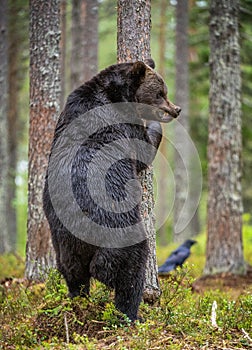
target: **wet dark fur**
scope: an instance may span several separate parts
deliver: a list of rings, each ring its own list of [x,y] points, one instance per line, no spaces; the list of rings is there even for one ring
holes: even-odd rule
[[[52,205],[48,188],[48,177],[47,175],[44,192],[44,210],[50,226],[53,244],[55,249],[58,269],[63,275],[68,285],[70,297],[89,293],[90,278],[94,277],[115,290],[115,306],[132,320],[137,319],[137,314],[142,295],[145,276],[145,270],[148,251],[148,244],[146,238],[137,244],[122,248],[103,248],[89,244],[77,238],[66,229],[58,218]],[[142,62],[113,65],[109,67],[71,93],[67,100],[65,107],[59,118],[56,129],[52,149],[65,128],[76,118],[88,111],[96,107],[111,103],[122,102],[140,102],[158,107],[170,109],[170,115],[178,116],[178,108],[168,101],[166,97],[166,87],[161,77]],[[86,173],[90,160],[103,145],[117,139],[124,137],[130,138],[135,137],[154,146],[157,151],[162,135],[162,131],[159,121],[147,121],[147,128],[139,118],[139,124],[135,125],[126,123],[108,127],[91,136],[79,149],[74,161],[72,171],[72,187],[77,202],[81,209],[95,221],[100,222],[108,227],[126,226],[141,222],[139,204],[128,213],[119,214],[106,211],[95,204],[89,194],[86,185]],[[124,185],[131,179],[138,179],[139,172],[147,167],[153,161],[156,151],[147,156],[146,164],[132,159],[120,160],[108,172],[106,189],[109,195],[115,200],[125,199]],[[129,149],[136,155],[145,149]],[[145,229],[142,223],[140,227],[145,237]],[[132,147],[130,141],[126,147]],[[93,123],[90,118],[86,123]],[[149,65],[153,65],[153,61],[149,61]]]

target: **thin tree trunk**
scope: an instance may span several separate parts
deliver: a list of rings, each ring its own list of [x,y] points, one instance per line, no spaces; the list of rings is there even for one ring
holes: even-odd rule
[[[190,193],[191,203],[195,203],[199,200],[198,196],[199,190],[199,186],[198,181],[194,181],[197,177],[197,173],[194,166],[193,162],[192,162],[190,167],[191,171],[191,176],[192,180],[190,183],[190,189],[191,189]],[[197,205],[197,208],[191,220],[190,225],[191,232],[194,236],[199,234],[201,229],[201,227],[199,215],[199,208]],[[188,50],[189,62],[194,60],[193,57],[198,54],[195,51],[195,47],[193,47],[189,45]],[[196,0],[189,0],[189,18],[188,20],[190,25],[190,14],[192,9],[195,5]],[[193,35],[192,30],[189,24],[189,37]],[[189,113],[191,116],[191,110],[189,105]],[[190,98],[190,86],[189,88],[189,100]],[[190,76],[189,78],[189,84],[190,82]],[[194,108],[195,106],[195,100],[194,102]]]
[[[175,241],[183,240],[191,236],[190,227],[190,206],[184,203],[188,203],[189,193],[189,184],[190,158],[188,141],[188,137],[185,137],[184,128],[187,132],[189,129],[189,123],[188,119],[189,115],[189,111],[188,64],[188,0],[181,0],[177,2],[176,9],[176,52],[175,56],[176,68],[176,74],[175,103],[181,107],[182,111],[178,121],[175,125],[175,136],[174,141],[176,149],[175,154],[175,178],[176,184],[174,209],[173,232]],[[182,124],[183,128],[179,125]]]
[[[10,251],[10,246],[9,242],[7,220],[6,221],[7,209],[7,192],[8,170],[8,138],[7,115],[8,93],[8,61],[7,63],[8,55],[8,38],[7,23],[8,15],[7,0],[2,0],[0,8],[0,199],[0,221],[1,225],[0,234],[0,254]]]
[[[96,74],[98,69],[98,0],[84,0],[85,7],[84,30],[84,49],[83,72],[83,80],[86,81],[88,80]]]
[[[17,152],[18,140],[17,133],[18,129],[19,111],[18,101],[20,88],[21,84],[18,76],[20,61],[20,47],[21,37],[20,37],[18,13],[20,10],[18,5],[12,0],[8,2],[10,6],[9,25],[9,48],[8,52],[9,72],[8,76],[9,86],[8,93],[10,102],[8,108],[8,136],[9,142],[8,146],[9,152],[9,162],[8,185],[8,204],[7,213],[8,233],[9,231],[11,249],[15,252],[17,233],[16,210],[14,203],[16,196],[16,183],[15,183],[17,167]]]
[[[118,62],[126,62],[130,61],[143,60],[151,57],[150,48],[151,8],[150,0],[143,1],[137,0],[118,0],[117,4],[118,8],[118,17],[117,56]],[[153,170],[151,167],[141,174],[141,182],[143,190],[142,207],[142,215],[145,223],[149,241],[150,252],[147,264],[144,299],[151,302],[155,301],[160,295],[160,291],[157,274],[156,249],[156,234],[154,226],[153,205],[154,207],[153,188]]]
[[[86,13],[83,14],[84,7],[82,6],[83,0],[72,0],[72,19],[71,36],[72,38],[71,42],[72,46],[71,51],[71,74],[70,78],[71,82],[71,90],[73,90],[79,86],[84,82],[84,78],[82,74],[83,72],[82,67],[83,63],[84,41],[83,36],[84,36],[82,19]]]
[[[8,232],[10,243],[11,251],[16,251],[17,233],[17,208],[15,204],[16,202],[16,181],[18,158],[18,147],[26,125],[20,121],[20,111],[22,103],[20,100],[20,95],[28,67],[27,58],[28,40],[27,36],[28,24],[28,5],[26,1],[19,1],[11,0],[8,2],[9,8],[8,29],[8,62],[9,66],[8,77],[8,97],[9,101],[8,108],[8,148],[9,160],[8,187],[7,191],[8,195],[7,210],[7,214],[6,218],[8,226]]]
[[[72,90],[84,83],[97,73],[98,59],[98,0],[72,0],[72,40],[71,63],[71,88]]]
[[[66,0],[61,0],[60,5],[60,23],[61,31],[60,48],[61,56],[60,54],[61,60],[61,93],[60,106],[61,110],[63,109],[65,101],[66,94],[65,90],[66,80],[66,33],[66,7],[67,5]]]
[[[241,182],[241,151],[242,147],[241,136],[241,95],[240,56],[238,22],[239,0],[211,0],[210,5],[210,91],[209,95],[210,101],[208,150],[208,184],[209,188],[208,203],[208,229],[206,263],[204,273],[209,274],[221,272],[243,273],[245,269],[242,240],[242,209]]]
[[[30,5],[30,104],[29,157],[28,190],[28,235],[26,255],[26,275],[29,279],[40,280],[45,277],[44,272],[50,267],[55,265],[55,258],[54,251],[52,247],[49,226],[44,214],[42,204],[42,195],[46,170],[57,117],[59,112],[60,98],[60,57],[59,52],[60,30],[60,4],[59,0],[53,0],[42,2],[39,0],[31,0]]]
[[[165,174],[163,174],[162,163],[162,159],[160,159],[159,172],[158,182],[159,194],[159,203],[157,212],[157,221],[160,227],[158,231],[159,239],[161,245],[167,245],[167,227],[165,224],[166,219],[168,210],[167,205],[168,188],[167,187],[168,183]],[[159,63],[158,70],[161,76],[165,77],[165,61],[166,45],[167,35],[166,31],[167,21],[167,14],[169,2],[166,0],[161,0],[160,13],[159,41]],[[166,139],[167,138],[163,137],[159,149],[163,157],[166,158],[167,156],[167,144]],[[164,135],[166,130],[163,130]]]

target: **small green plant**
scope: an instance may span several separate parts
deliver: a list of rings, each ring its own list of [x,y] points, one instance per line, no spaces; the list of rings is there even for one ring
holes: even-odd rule
[[[102,320],[106,322],[106,327],[103,329],[107,329],[110,328],[115,330],[119,328],[129,327],[131,325],[131,321],[126,315],[119,312],[115,307],[114,303],[112,302],[106,304],[104,309],[102,312]]]
[[[65,283],[62,278],[61,274],[58,271],[58,270],[51,268],[48,272],[48,276],[45,284],[46,292],[46,298],[51,296],[51,297],[55,296],[56,297],[63,297],[66,295],[67,291],[67,289]]]
[[[184,266],[171,273],[168,277],[160,280],[162,294],[160,300],[151,306],[142,301],[139,314],[144,321],[130,322],[127,317],[116,310],[114,303],[114,292],[105,287],[102,283],[92,280],[90,296],[85,298],[78,297],[71,299],[67,296],[68,292],[65,282],[59,273],[55,270],[50,270],[45,283],[33,284],[28,283],[24,280],[14,279],[0,285],[0,349],[21,349],[98,350],[102,349],[131,350],[161,349],[178,350],[187,348],[194,349],[204,348],[209,350],[226,347],[232,349],[251,349],[252,327],[252,291],[251,286],[233,293],[225,291],[220,283],[219,290],[210,289],[197,294],[192,288],[195,278],[199,276],[199,268],[194,266],[202,264],[202,250],[195,247],[193,257],[194,267],[189,260]],[[6,271],[12,270],[15,277],[14,265],[15,261],[6,256],[0,259],[3,266],[9,266]],[[245,226],[244,238],[249,241],[252,230],[247,219]],[[216,328],[212,324],[212,306],[215,301],[217,305],[216,314]],[[250,244],[245,244],[250,260],[252,252]],[[204,239],[198,238],[199,246]]]

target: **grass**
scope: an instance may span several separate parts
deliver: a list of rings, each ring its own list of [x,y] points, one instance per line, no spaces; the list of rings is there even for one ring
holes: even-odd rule
[[[198,349],[202,348],[209,349],[223,348],[236,349],[249,349],[252,345],[251,341],[245,336],[251,332],[252,322],[252,288],[245,290],[235,300],[229,295],[218,290],[212,291],[206,291],[203,295],[192,292],[192,284],[194,280],[191,268],[187,263],[183,269],[179,269],[168,278],[161,280],[162,295],[160,300],[153,306],[142,303],[140,309],[140,314],[146,321],[142,323],[138,322],[133,324],[123,315],[116,310],[113,303],[113,293],[98,282],[93,281],[90,299],[80,298],[70,299],[66,297],[67,291],[65,285],[56,271],[51,271],[46,284],[30,285],[23,283],[12,283],[10,287],[2,288],[0,296],[0,322],[2,326],[0,330],[0,349],[123,349]],[[212,326],[211,317],[213,301],[217,302],[217,315],[216,320],[218,327]]]
[[[113,302],[113,292],[97,281],[92,281],[91,295],[88,299],[84,298],[76,298],[72,300],[67,297],[67,288],[57,271],[52,270],[45,284],[30,284],[22,278],[24,269],[24,261],[17,256],[0,256],[0,280],[6,277],[14,277],[13,281],[5,280],[0,286],[0,349],[118,349],[122,350],[131,349],[143,350],[166,349],[252,349],[252,285],[241,286],[237,284],[235,291],[229,288],[224,288],[222,283],[218,284],[219,288],[208,288],[197,292],[195,288],[195,280],[201,275],[204,264],[204,256],[205,236],[201,235],[197,237],[198,244],[192,247],[192,254],[183,268],[175,271],[167,278],[160,280],[162,295],[159,301],[152,306],[142,302],[140,308],[140,315],[145,321],[132,323],[115,309]],[[244,222],[244,242],[245,256],[250,264],[252,256],[251,245],[252,229],[247,218]],[[175,245],[170,245],[169,249],[158,247],[159,264],[163,262]],[[212,321],[212,305],[217,302],[216,319],[216,326]]]

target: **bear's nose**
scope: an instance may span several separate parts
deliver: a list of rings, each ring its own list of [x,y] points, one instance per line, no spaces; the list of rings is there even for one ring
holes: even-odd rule
[[[177,114],[180,114],[181,110],[182,109],[178,106],[176,106],[175,110]]]

